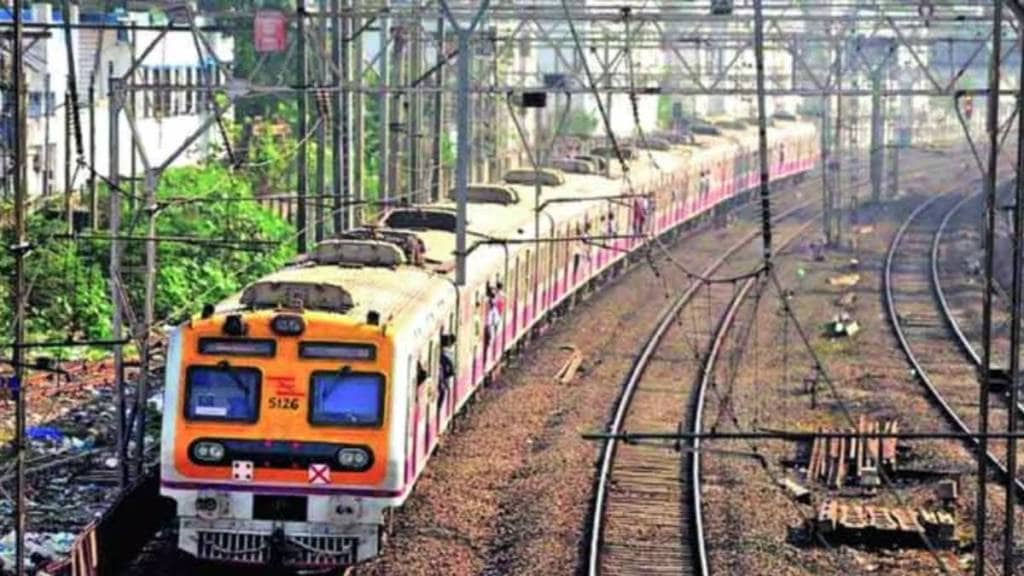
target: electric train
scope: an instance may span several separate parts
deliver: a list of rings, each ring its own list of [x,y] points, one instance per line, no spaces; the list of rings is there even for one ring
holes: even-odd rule
[[[325,241],[281,270],[260,279],[173,330],[168,347],[161,458],[161,493],[177,502],[179,549],[199,560],[312,568],[346,567],[377,556],[388,515],[407,499],[454,417],[513,348],[521,345],[547,314],[569,302],[584,287],[596,285],[655,235],[664,235],[695,219],[744,201],[759,187],[756,127],[746,122],[706,125],[687,138],[655,139],[627,151],[630,187],[619,174],[606,178],[607,162],[617,163],[607,147],[558,159],[553,169],[512,171],[504,182],[470,185],[465,285],[456,284],[456,215],[453,201],[405,206],[386,211],[376,224]],[[769,130],[770,179],[774,182],[801,177],[820,163],[816,123],[779,115]]]

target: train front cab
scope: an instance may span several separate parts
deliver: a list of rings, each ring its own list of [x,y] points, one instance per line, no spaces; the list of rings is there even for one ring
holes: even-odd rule
[[[255,311],[194,320],[174,333],[169,351],[161,463],[161,494],[176,500],[179,520],[179,549],[204,561],[312,567],[347,566],[377,555],[384,510],[397,499],[395,464],[389,461],[388,427],[392,417],[390,378],[393,348],[378,326],[354,324],[343,316],[312,312]]]

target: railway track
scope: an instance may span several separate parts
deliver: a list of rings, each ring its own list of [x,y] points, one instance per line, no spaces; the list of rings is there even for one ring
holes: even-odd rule
[[[701,513],[700,442],[695,442],[684,458],[663,446],[644,444],[625,444],[607,441],[602,450],[590,526],[591,534],[587,562],[589,574],[709,574]],[[694,282],[665,309],[629,370],[608,429],[613,435],[629,429],[653,429],[681,421],[680,428],[694,433],[703,430],[702,414],[707,390],[713,378],[718,357],[739,310],[759,277],[742,279],[732,291],[725,285]],[[677,337],[669,346],[661,346],[684,310],[692,304],[696,315],[711,317],[714,311],[722,310],[714,335],[709,333],[708,351],[701,362],[683,360],[689,351]],[[707,278],[722,269],[730,259],[760,236],[756,231],[740,239],[700,273]],[[813,224],[818,215],[806,218],[807,202],[775,217],[776,225],[795,216],[804,216],[782,245],[789,245]],[[697,297],[702,286],[709,286],[707,298]]]
[[[931,253],[931,277],[934,288],[947,325],[952,332],[965,355],[976,368],[980,370],[982,365],[982,359],[977,347],[970,340],[957,317],[950,302],[942,280],[940,256],[942,243],[949,227],[949,223],[957,216],[968,202],[978,196],[972,195],[963,198],[946,213],[942,220],[933,237]],[[1019,415],[1024,415],[1024,404],[1018,403],[1016,408]],[[1005,396],[999,397],[1005,400]],[[980,302],[980,297],[976,299]]]
[[[956,323],[939,277],[939,246],[945,226],[965,201],[953,193],[933,197],[916,208],[903,223],[892,240],[886,257],[883,278],[883,299],[890,324],[904,354],[914,370],[916,376],[949,425],[957,432],[971,435],[977,427],[978,409],[976,401],[980,359],[966,351],[973,349]],[[1006,477],[1006,469],[999,457],[989,449],[984,456],[1000,476]],[[979,443],[976,438],[963,440],[972,453],[977,451]],[[1017,490],[1024,495],[1024,482],[1016,480]],[[955,343],[947,336],[951,328],[957,336]],[[993,429],[999,424],[995,421],[999,416],[993,411]]]

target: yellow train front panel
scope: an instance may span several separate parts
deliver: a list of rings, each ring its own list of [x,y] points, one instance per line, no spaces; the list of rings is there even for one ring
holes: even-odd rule
[[[353,325],[342,316],[314,312],[300,313],[261,311],[196,320],[182,335],[182,369],[179,377],[174,444],[174,467],[182,477],[197,480],[309,486],[375,485],[385,477],[388,453],[390,345],[379,329],[363,325]],[[292,335],[273,329],[276,322],[298,333]],[[229,326],[231,322],[241,323],[241,328]]]

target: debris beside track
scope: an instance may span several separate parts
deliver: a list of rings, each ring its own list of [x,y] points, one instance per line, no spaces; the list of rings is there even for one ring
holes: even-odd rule
[[[956,521],[953,515],[943,510],[915,509],[899,507],[892,508],[855,504],[842,504],[835,500],[829,500],[822,504],[813,522],[812,529],[832,544],[860,545],[877,548],[924,548],[930,545],[939,548],[950,548],[956,545]]]
[[[828,278],[827,283],[831,286],[851,287],[855,286],[860,282],[861,276],[859,273],[851,273]]]
[[[560,350],[570,351],[569,357],[563,365],[555,375],[556,380],[561,384],[568,384],[572,382],[582,366],[583,358],[582,354],[575,345],[563,345]]]
[[[849,438],[825,436],[817,436],[812,440],[808,458],[807,475],[808,482],[819,482],[835,488],[841,488],[850,483],[873,489],[880,485],[880,473],[896,471],[897,465],[897,442],[895,438],[863,438],[868,434],[896,434],[899,430],[899,423],[894,420],[884,422],[870,421],[863,417],[859,418],[857,429],[845,430],[858,436]],[[819,428],[818,433],[843,432]]]

